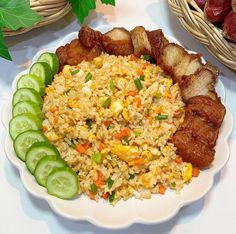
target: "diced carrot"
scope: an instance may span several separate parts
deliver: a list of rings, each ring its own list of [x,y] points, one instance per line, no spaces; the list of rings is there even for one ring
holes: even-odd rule
[[[89,149],[90,145],[89,143],[85,143],[81,145],[84,147],[86,151]]]
[[[148,63],[144,63],[142,66],[142,70],[145,70],[149,64]]]
[[[97,180],[94,181],[94,185],[95,184],[97,188],[101,188],[101,186],[105,184],[105,178],[101,171],[98,170],[97,173]]]
[[[141,107],[142,103],[140,98],[139,97],[135,97],[133,101],[134,101],[134,104],[135,102],[138,108]]]
[[[166,189],[163,185],[159,185],[159,189],[158,190],[159,194],[164,195],[166,190]]]
[[[77,144],[75,148],[80,154],[83,154],[87,151],[86,146],[85,148],[83,144]]]
[[[104,199],[107,199],[109,196],[110,195],[109,192],[105,192],[107,193],[102,194],[102,196],[100,196]]]
[[[103,124],[107,127],[109,127],[112,123],[112,121],[108,120],[106,121],[104,121]]]
[[[101,152],[104,148],[104,144],[102,143],[100,143],[98,147],[99,152]]]
[[[130,55],[130,60],[133,61],[137,61],[138,59],[138,57],[133,54]]]
[[[152,116],[149,116],[148,119],[149,124],[152,124],[154,119],[153,118]]]
[[[49,129],[48,128],[47,126],[43,126],[42,129],[43,132],[45,132]]]
[[[135,166],[143,165],[145,162],[146,161],[142,158],[137,158],[139,159],[135,159],[130,162],[130,165],[137,165]]]
[[[58,109],[56,106],[52,106],[50,109],[51,114],[52,113],[54,113],[59,110]]]
[[[89,193],[89,197],[91,200],[95,200],[95,195],[90,189]]]
[[[161,113],[163,109],[163,107],[161,105],[159,106],[155,109],[155,113],[157,114],[161,114]]]
[[[134,97],[136,94],[136,92],[134,91],[130,91],[129,93],[129,97],[130,96]]]
[[[123,128],[125,129],[122,129],[119,133],[115,134],[115,138],[119,140],[123,139],[125,137],[129,137],[130,135],[131,134],[129,129],[127,128]]]
[[[181,164],[183,161],[181,157],[177,157],[176,156],[175,161],[177,164]]]
[[[54,118],[54,124],[57,124],[59,120],[59,118],[60,117],[56,116]]]
[[[199,168],[195,167],[193,167],[192,172],[192,176],[194,177],[198,177],[200,173],[200,172]]]
[[[78,69],[82,68],[78,65],[74,67],[78,68],[76,69]]]
[[[141,69],[137,68],[136,71],[137,75],[140,76],[144,75],[143,71]]]

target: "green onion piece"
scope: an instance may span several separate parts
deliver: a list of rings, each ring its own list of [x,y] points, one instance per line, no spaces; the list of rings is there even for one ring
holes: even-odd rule
[[[100,153],[95,153],[92,155],[92,159],[95,163],[100,164],[102,163],[102,154]]]
[[[110,125],[109,125],[107,129],[109,130],[110,129],[114,129],[116,127],[114,126],[116,125],[112,124]]]
[[[108,98],[104,101],[103,105],[102,105],[104,109],[108,107],[111,103],[111,98],[110,97]]]
[[[90,72],[86,75],[85,80],[85,82],[89,82],[87,81],[92,80],[92,74]]]
[[[95,184],[93,183],[91,184],[90,185],[91,190],[95,195],[97,192],[97,188]]]
[[[140,58],[144,60],[149,61],[150,59],[150,55],[146,54],[143,55],[142,54]]]
[[[130,175],[129,180],[131,180],[135,178],[135,175],[133,174],[128,174]]]
[[[145,77],[145,75],[141,75],[139,78],[139,80],[140,80],[144,81]]]
[[[168,115],[159,115],[154,117],[156,118],[154,119],[159,120],[164,120],[168,119]]]
[[[92,129],[92,125],[93,123],[91,119],[87,119],[86,121],[86,125],[87,125],[89,129]]]
[[[112,186],[114,182],[114,180],[113,180],[109,177],[107,181],[108,188],[111,189]]]
[[[72,139],[71,141],[69,141],[67,142],[70,147],[75,148],[76,146],[76,145],[73,141]]]
[[[71,75],[74,75],[80,72],[80,69],[76,69],[76,70],[71,71]]]
[[[134,82],[138,90],[140,91],[143,87],[141,82],[140,79],[135,79]]]
[[[162,94],[160,93],[156,94],[155,97],[156,99],[160,99],[162,96]]]
[[[109,201],[111,204],[114,200],[115,196],[115,191],[113,191],[111,195],[109,197]]]
[[[124,137],[123,140],[128,146],[130,143],[128,137]]]
[[[170,185],[171,188],[175,188],[176,187],[176,183],[174,182],[173,181]]]
[[[111,80],[109,82],[109,87],[112,92],[114,92],[115,88],[114,82],[115,81]]]
[[[141,132],[135,131],[134,130],[134,135],[137,137],[141,135]]]
[[[72,89],[69,89],[65,91],[65,95],[66,93],[68,95],[71,90]]]

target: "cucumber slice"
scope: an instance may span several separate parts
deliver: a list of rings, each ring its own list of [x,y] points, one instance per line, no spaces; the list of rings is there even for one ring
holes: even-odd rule
[[[41,107],[42,107],[43,103],[43,101],[38,92],[31,88],[21,88],[16,91],[13,96],[13,100],[12,102],[13,106],[17,104],[18,102],[23,101],[31,101],[35,103]]]
[[[37,182],[41,185],[45,187],[47,178],[49,174],[54,170],[52,169],[66,167],[66,163],[61,159],[60,159],[56,156],[45,156],[41,159],[40,159],[35,169],[34,175]]]
[[[44,83],[47,85],[51,83],[53,76],[52,71],[50,67],[47,63],[43,62],[38,62],[34,63],[30,69],[30,74],[33,74],[43,79]]]
[[[60,153],[59,152],[54,145],[44,142],[36,142],[29,148],[26,154],[26,160],[25,158],[26,165],[29,170],[33,175],[35,170],[35,169],[39,160],[45,156],[53,156],[60,157]]]
[[[18,102],[13,108],[12,113],[13,117],[17,115],[24,114],[24,113],[28,113],[33,114],[33,115],[39,117],[37,118],[41,118],[42,117],[42,113],[40,108],[37,104],[30,101],[20,101],[22,102]]]
[[[41,96],[43,96],[45,92],[45,86],[44,82],[41,78],[31,74],[27,74],[20,77],[17,83],[17,89],[24,88],[32,88],[38,92]]]
[[[77,176],[75,172],[74,172],[69,168],[60,168],[58,169],[54,169],[49,175],[46,182],[46,186],[48,193],[59,198],[64,199],[70,199],[77,195],[79,189]]]
[[[41,131],[34,130],[30,130],[25,132],[24,132],[17,136],[13,143],[13,145],[16,155],[23,161],[25,161],[25,156],[27,151],[31,146],[33,143],[38,142],[46,142],[47,140],[47,138],[43,135]]]
[[[42,121],[37,117],[31,114],[20,114],[22,115],[18,115],[11,119],[11,120],[9,123],[9,131],[10,135],[13,140],[20,134],[28,130],[40,130],[42,127]]]
[[[39,56],[41,57],[39,57],[37,62],[44,62],[48,64],[49,64],[50,67],[52,71],[53,76],[58,73],[59,67],[59,60],[56,54],[47,52],[44,53]]]

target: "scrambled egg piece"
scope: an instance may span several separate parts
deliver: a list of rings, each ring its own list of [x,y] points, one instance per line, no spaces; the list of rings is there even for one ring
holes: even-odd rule
[[[120,144],[116,144],[111,147],[111,152],[116,155],[122,160],[127,161],[125,162],[129,162],[137,158],[139,154],[139,151],[137,146],[125,146]]]
[[[114,115],[114,116],[118,116],[122,111],[124,107],[124,105],[122,101],[120,100],[116,101],[113,101],[110,106],[110,109]]]
[[[192,177],[192,164],[191,163],[187,163],[185,167],[183,168],[182,172],[182,176],[185,182],[191,181],[190,180]]]

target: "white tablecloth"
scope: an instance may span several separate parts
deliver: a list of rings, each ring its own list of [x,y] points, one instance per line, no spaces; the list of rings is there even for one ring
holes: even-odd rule
[[[205,197],[194,203],[184,208],[171,220],[161,224],[153,225],[147,225],[135,224],[128,228],[123,230],[112,231],[112,233],[143,233],[147,234],[151,233],[160,234],[166,233],[179,234],[187,233],[192,234],[219,234],[223,233],[228,234],[236,234],[236,228],[235,224],[236,216],[236,134],[235,127],[230,139],[231,153],[231,157],[227,165],[215,178],[215,183],[212,189]],[[53,233],[57,234],[92,233],[97,233],[104,234],[111,233],[111,230],[98,228],[86,222],[75,222],[59,217],[51,210],[46,202],[32,196],[26,191],[21,182],[18,171],[10,164],[5,155],[3,148],[0,147],[0,234],[33,234],[46,234]],[[150,29],[162,28],[164,33],[175,37],[187,48],[200,53],[208,60],[218,66],[223,76],[221,79],[224,84],[226,91],[226,104],[230,109],[236,119],[236,74],[231,71],[221,64],[208,53],[206,49],[183,29],[174,15],[170,12],[166,0],[138,0],[134,1],[121,0],[117,0],[117,5],[114,9],[110,6],[104,6],[98,3],[98,9],[92,13],[85,23],[93,27],[105,24],[110,24],[114,26],[122,26],[130,28],[140,25]],[[15,75],[20,71],[24,69],[24,65],[28,63],[32,57],[39,49],[51,46],[68,33],[79,30],[80,26],[71,13],[63,19],[47,27],[34,30],[26,34],[5,39],[8,45],[14,62],[8,62],[4,60],[0,59],[0,108],[1,110],[5,100],[10,98],[11,93],[11,83]],[[5,133],[3,126],[1,125],[0,137],[2,146]]]

